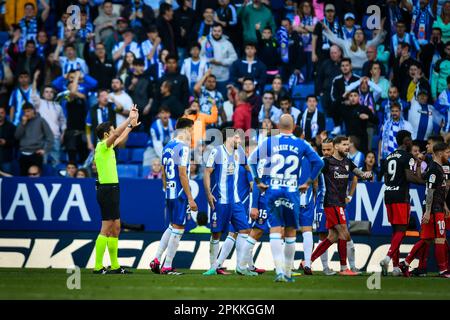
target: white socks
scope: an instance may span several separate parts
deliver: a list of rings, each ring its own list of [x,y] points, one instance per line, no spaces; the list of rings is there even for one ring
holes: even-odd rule
[[[171,268],[172,266],[172,262],[178,248],[179,242],[184,232],[184,229],[177,229],[173,228],[170,236],[169,241],[167,248],[167,252],[165,260],[163,267],[166,268]]]
[[[305,262],[305,266],[311,268],[311,258],[313,247],[313,236],[311,231],[306,231],[301,235],[303,236],[304,256]]]
[[[245,250],[244,248],[245,254],[245,261],[243,261],[243,263],[247,263],[249,269],[252,270],[256,267],[254,267],[253,255],[253,251],[256,244],[257,240],[256,240],[250,236],[248,236],[246,243]]]
[[[219,250],[219,240],[214,240],[212,237],[210,240],[210,261],[211,269],[215,263],[216,263]]]
[[[328,250],[326,250],[320,257],[324,271],[326,269],[329,269],[328,260]],[[323,241],[321,240],[319,240],[318,245]]]
[[[228,235],[222,246],[220,250],[220,253],[215,264],[212,264],[212,269],[216,269],[223,264],[223,263],[229,255],[232,250],[235,243],[235,239],[232,236]]]
[[[236,250],[237,262],[237,266],[241,267],[241,264],[246,266],[245,260],[246,255],[244,250],[246,246],[248,235],[249,234],[244,234],[240,233],[237,235],[236,244]]]
[[[169,240],[172,230],[172,226],[170,224],[169,227],[166,229],[161,238],[158,248],[155,258],[157,258],[160,262],[163,252],[166,250]]]
[[[354,269],[355,267],[355,251],[354,244],[352,240],[351,240],[347,242],[347,257],[349,262],[350,268],[350,269]]]
[[[270,236],[270,244],[273,258],[277,275],[280,274],[284,274],[284,263],[283,240],[280,233],[271,233]]]
[[[294,260],[295,255],[295,251],[296,237],[285,237],[284,254],[284,269],[286,277],[290,278],[291,276],[291,270]]]

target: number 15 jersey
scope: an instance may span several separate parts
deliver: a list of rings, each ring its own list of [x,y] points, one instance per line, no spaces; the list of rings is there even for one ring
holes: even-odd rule
[[[410,203],[409,187],[409,183],[407,179],[405,169],[413,170],[414,168],[415,161],[413,157],[409,152],[402,150],[396,150],[388,155],[383,165],[385,190],[385,204],[402,203]]]

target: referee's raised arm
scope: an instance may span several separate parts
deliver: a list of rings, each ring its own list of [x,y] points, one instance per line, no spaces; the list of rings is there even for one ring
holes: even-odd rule
[[[127,134],[126,135],[135,127],[139,125],[141,123],[137,123],[138,115],[138,110],[136,105],[134,104],[131,109],[128,117],[127,121],[125,121],[113,131],[113,133],[108,137],[106,141],[106,145],[109,149],[114,143],[114,146],[118,145],[125,137],[122,136],[125,131],[129,131],[125,133]]]

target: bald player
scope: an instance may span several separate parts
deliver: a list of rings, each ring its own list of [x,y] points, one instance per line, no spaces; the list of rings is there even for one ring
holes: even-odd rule
[[[249,158],[249,163],[253,178],[260,191],[265,193],[268,216],[268,225],[270,229],[270,244],[276,270],[275,282],[294,282],[291,271],[295,253],[296,231],[299,227],[300,192],[305,192],[317,177],[323,166],[323,161],[307,142],[293,135],[294,124],[292,116],[285,114],[280,117],[279,126],[280,134],[265,139],[255,150]],[[302,160],[305,156],[310,163],[311,167],[308,180],[303,184],[299,185]],[[258,167],[262,172],[262,179],[258,173]],[[284,227],[284,250],[282,235]]]

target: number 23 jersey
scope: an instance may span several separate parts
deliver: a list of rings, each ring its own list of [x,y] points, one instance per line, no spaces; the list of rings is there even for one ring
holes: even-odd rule
[[[162,154],[162,163],[164,168],[166,184],[165,197],[167,199],[175,199],[179,197],[186,198],[183,188],[181,184],[179,173],[179,167],[181,166],[186,167],[186,173],[189,178],[190,171],[190,151],[189,147],[185,143],[181,141],[176,139],[172,139],[164,148]]]
[[[409,183],[406,176],[406,169],[413,171],[415,162],[413,156],[409,152],[402,150],[396,150],[388,155],[383,165],[385,189],[385,203],[389,204],[396,203],[410,203],[409,188]]]

